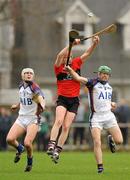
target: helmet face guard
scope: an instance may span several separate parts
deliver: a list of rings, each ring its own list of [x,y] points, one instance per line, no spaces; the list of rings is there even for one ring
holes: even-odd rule
[[[22,80],[25,80],[25,73],[28,73],[29,72],[33,74],[33,78],[34,76],[34,70],[31,68],[24,68],[21,73]]]

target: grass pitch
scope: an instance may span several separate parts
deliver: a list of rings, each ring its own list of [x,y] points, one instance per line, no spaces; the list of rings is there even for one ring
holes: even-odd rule
[[[31,172],[24,172],[24,169],[26,165],[26,153],[23,154],[21,159],[19,163],[14,165],[13,160],[15,153],[13,152],[1,152],[0,155],[0,180],[100,180],[129,180],[130,178],[130,153],[126,152],[120,152],[113,154],[109,152],[105,152],[103,153],[104,165],[105,170],[103,174],[97,174],[97,169],[93,153],[91,152],[65,152],[61,154],[61,156],[60,160],[58,164],[54,164],[48,156],[44,153],[40,153],[34,152],[34,164],[33,168]]]

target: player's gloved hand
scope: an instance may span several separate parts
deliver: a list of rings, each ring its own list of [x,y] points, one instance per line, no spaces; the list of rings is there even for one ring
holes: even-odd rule
[[[19,108],[19,104],[14,104],[11,106],[11,110],[14,111],[18,109]]]
[[[113,111],[117,108],[117,104],[115,102],[111,102],[111,110]]]
[[[79,45],[81,41],[80,39],[75,39],[73,43],[73,45]]]
[[[99,36],[94,36],[92,39],[93,43],[97,45],[98,44],[100,40]]]

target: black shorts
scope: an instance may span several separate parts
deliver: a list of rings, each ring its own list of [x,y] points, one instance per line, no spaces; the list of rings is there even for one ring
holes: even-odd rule
[[[66,108],[68,110],[66,111],[72,112],[76,114],[77,114],[77,112],[79,104],[79,98],[78,97],[74,97],[70,98],[72,97],[67,97],[63,96],[59,95],[61,96],[58,96],[58,98],[56,102],[58,104],[55,106],[62,106]]]

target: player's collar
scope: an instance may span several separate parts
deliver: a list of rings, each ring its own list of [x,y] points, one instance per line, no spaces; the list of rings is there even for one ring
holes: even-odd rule
[[[32,85],[33,83],[33,81],[23,81],[28,85]]]
[[[98,78],[98,82],[99,82],[104,85],[109,81],[105,81],[101,80]]]
[[[29,86],[31,86],[33,83],[33,81],[23,81],[23,87],[26,88]]]

